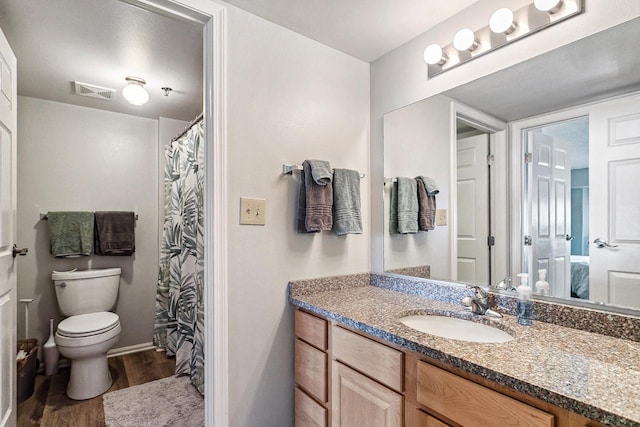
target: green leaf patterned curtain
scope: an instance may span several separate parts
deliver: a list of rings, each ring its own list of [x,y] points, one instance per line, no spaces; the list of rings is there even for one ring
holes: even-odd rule
[[[204,145],[203,122],[199,121],[186,134],[165,149],[165,171],[164,175],[165,211],[156,302],[156,312],[154,328],[154,346],[166,349],[167,355],[176,357],[176,374],[188,374],[192,382],[200,392],[204,394],[204,180]]]

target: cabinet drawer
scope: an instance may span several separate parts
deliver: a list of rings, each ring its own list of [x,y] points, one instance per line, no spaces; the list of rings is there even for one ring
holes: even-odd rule
[[[307,313],[300,310],[295,310],[295,332],[297,337],[319,349],[323,350],[327,350],[327,321]]]
[[[467,426],[504,426],[554,427],[554,416],[463,378],[423,362],[419,361],[417,368],[417,401],[436,412],[459,424]]]
[[[296,387],[295,392],[295,427],[325,427],[327,424],[327,410],[310,397],[303,391]]]
[[[376,380],[399,392],[403,391],[403,353],[369,339],[336,326],[332,328],[332,344],[333,354],[335,358],[349,365]]]
[[[327,403],[327,354],[296,338],[295,345],[295,380],[298,385],[318,400],[324,403]]]
[[[451,426],[419,410],[418,411],[418,415],[419,427],[451,427]]]

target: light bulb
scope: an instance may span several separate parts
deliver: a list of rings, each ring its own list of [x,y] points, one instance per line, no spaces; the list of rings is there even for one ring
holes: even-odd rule
[[[424,52],[424,59],[427,64],[432,65],[442,65],[447,61],[447,56],[443,52],[442,48],[436,44],[432,44],[427,47]]]
[[[475,36],[472,30],[464,28],[458,31],[455,35],[453,40],[453,44],[456,49],[461,52],[468,51],[473,51],[478,45],[478,41]]]
[[[538,10],[552,14],[558,11],[562,5],[562,0],[534,0],[534,5]]]
[[[144,88],[145,80],[140,78],[134,77],[128,77],[125,79],[128,83],[122,90],[123,97],[130,103],[134,105],[142,105],[149,101],[149,95]]]
[[[514,22],[514,14],[510,9],[506,8],[502,8],[495,11],[491,17],[489,25],[490,29],[495,33],[501,34],[499,33],[510,34],[515,30],[516,26]]]

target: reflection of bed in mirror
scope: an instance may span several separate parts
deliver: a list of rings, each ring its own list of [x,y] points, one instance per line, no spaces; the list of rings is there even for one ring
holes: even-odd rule
[[[571,261],[571,296],[575,298],[589,299],[589,256],[571,255],[570,263]]]

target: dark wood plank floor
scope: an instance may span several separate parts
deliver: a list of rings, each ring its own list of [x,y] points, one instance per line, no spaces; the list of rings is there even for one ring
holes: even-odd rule
[[[47,377],[43,375],[37,375],[34,394],[30,398],[18,405],[17,412],[18,417],[17,426],[22,427],[40,426],[45,427],[101,427],[105,425],[102,396],[82,401],[76,401],[68,398],[65,393],[69,375],[69,368],[63,368],[56,375]],[[154,350],[145,351],[109,358],[109,367],[114,383],[108,391],[113,391],[171,376],[175,370],[175,359],[169,359],[164,352],[158,352]]]

